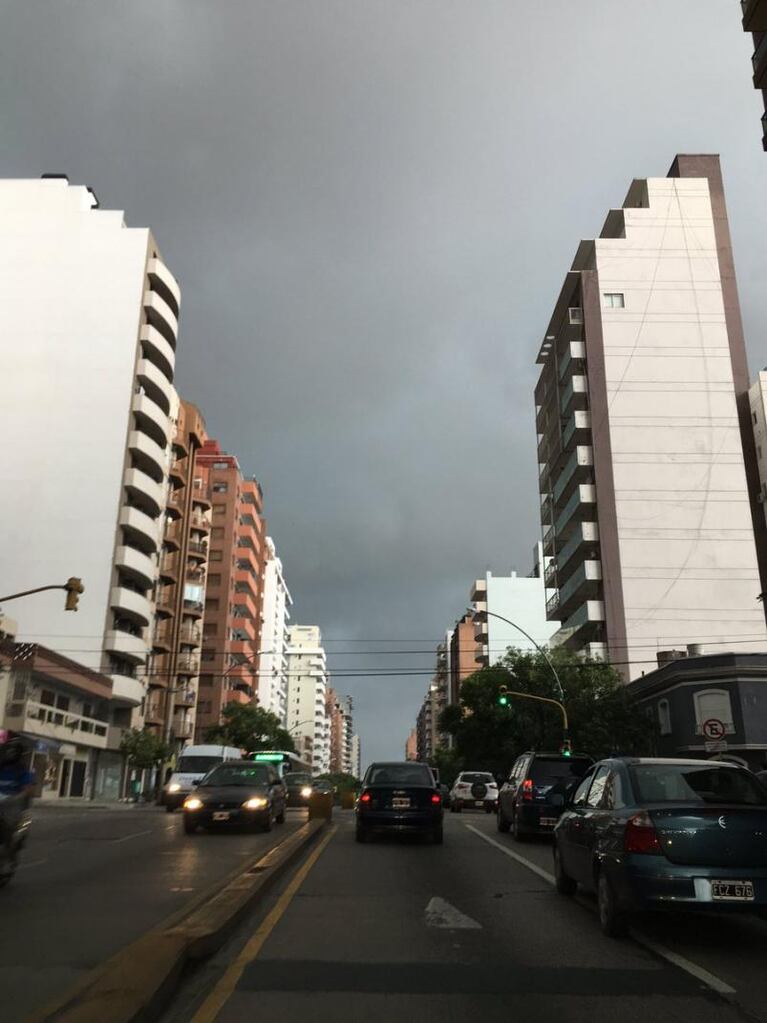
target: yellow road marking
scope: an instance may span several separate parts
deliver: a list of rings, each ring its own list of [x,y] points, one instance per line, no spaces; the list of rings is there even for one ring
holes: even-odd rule
[[[296,874],[271,911],[248,941],[238,956],[228,967],[218,983],[192,1018],[191,1023],[213,1023],[217,1016],[234,991],[246,965],[257,957],[275,927],[286,911],[297,892],[338,828],[334,825]]]

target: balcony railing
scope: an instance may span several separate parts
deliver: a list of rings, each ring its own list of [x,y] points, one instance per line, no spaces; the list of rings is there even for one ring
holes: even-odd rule
[[[104,721],[57,708],[32,700],[26,700],[26,712],[21,715],[46,725],[50,725],[66,729],[71,732],[79,732],[84,734],[96,736],[106,739],[108,728],[108,723]],[[8,715],[11,716],[13,705]]]
[[[753,55],[752,60],[754,75],[754,83],[756,87],[760,88],[764,87],[767,82],[767,32],[765,32]]]

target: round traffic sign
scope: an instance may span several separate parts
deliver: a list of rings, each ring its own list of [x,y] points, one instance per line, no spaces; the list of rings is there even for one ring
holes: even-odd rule
[[[725,726],[721,720],[713,718],[709,718],[703,724],[703,733],[706,738],[712,740],[718,740],[725,738]]]

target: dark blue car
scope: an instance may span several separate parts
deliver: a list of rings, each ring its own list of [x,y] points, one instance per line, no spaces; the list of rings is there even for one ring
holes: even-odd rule
[[[578,886],[596,892],[601,926],[606,935],[619,936],[626,931],[631,911],[673,909],[764,913],[767,908],[767,788],[745,768],[722,762],[695,760],[619,758],[601,761],[592,767],[570,796],[554,831],[554,861],[557,891],[572,896]]]

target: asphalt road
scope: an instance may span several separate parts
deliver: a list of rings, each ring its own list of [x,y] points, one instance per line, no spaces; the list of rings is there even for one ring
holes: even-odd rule
[[[306,811],[290,811],[287,822],[267,834],[230,833],[183,835],[181,813],[170,814],[155,806],[105,809],[33,806],[33,829],[15,878],[0,895],[0,1023],[16,1023],[34,1008],[38,1007],[128,943],[198,899],[200,895],[265,852],[303,822]]]
[[[215,958],[197,969],[178,994],[162,1023],[235,1023],[244,1019],[265,1018],[287,1023],[344,1023],[364,1019],[366,1023],[418,1019],[420,1023],[449,1023],[461,1021],[547,1023],[559,1019],[572,1023],[646,1023],[650,1013],[654,1023],[732,1023],[745,1018],[742,1010],[711,989],[717,979],[674,964],[636,940],[614,941],[601,935],[591,902],[558,897],[548,879],[507,853],[519,854],[545,875],[551,868],[551,850],[545,843],[517,845],[511,837],[496,833],[493,818],[475,814],[447,815],[444,846],[386,840],[360,846],[354,842],[351,814],[336,812],[333,831]],[[752,1005],[749,1018],[764,1018],[766,998],[756,1010]],[[721,945],[727,941],[731,926],[718,923]],[[763,957],[763,942],[752,953]]]

